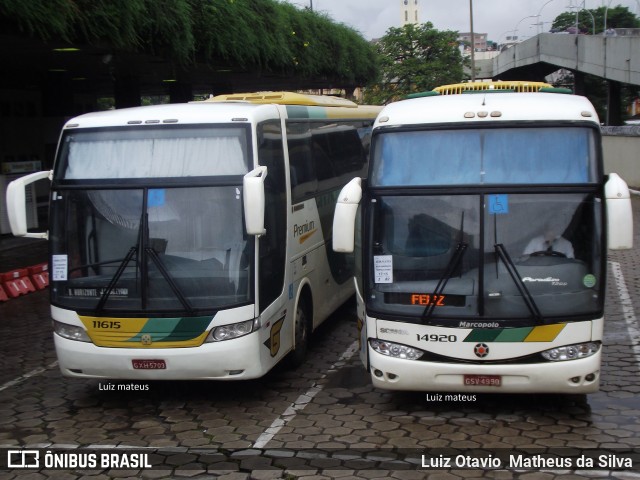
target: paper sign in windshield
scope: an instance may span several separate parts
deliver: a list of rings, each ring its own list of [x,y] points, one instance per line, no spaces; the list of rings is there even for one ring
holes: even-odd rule
[[[393,264],[392,255],[375,255],[374,258],[374,279],[375,283],[393,283]]]
[[[51,277],[52,281],[67,281],[68,259],[68,255],[52,255],[52,262]]]

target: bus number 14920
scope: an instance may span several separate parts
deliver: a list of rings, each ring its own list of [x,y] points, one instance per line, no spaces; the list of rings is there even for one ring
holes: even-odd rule
[[[423,334],[425,335],[416,334],[418,341],[433,342],[448,342],[450,343],[457,342],[457,335],[435,334]]]

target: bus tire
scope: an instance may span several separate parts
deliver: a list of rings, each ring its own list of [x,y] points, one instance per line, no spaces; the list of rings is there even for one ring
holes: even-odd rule
[[[305,297],[301,296],[298,301],[295,312],[294,323],[294,347],[290,354],[289,362],[292,368],[296,368],[304,362],[308,350],[310,334],[311,334],[311,316],[309,310],[308,303]]]

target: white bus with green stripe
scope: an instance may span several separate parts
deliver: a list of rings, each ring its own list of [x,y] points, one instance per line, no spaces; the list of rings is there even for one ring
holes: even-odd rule
[[[261,377],[286,356],[294,365],[303,362],[311,332],[353,294],[353,256],[331,250],[332,218],[338,192],[353,176],[366,174],[371,127],[380,107],[359,106],[347,100],[282,92],[228,95],[190,104],[150,106],[87,114],[72,119],[64,125],[53,170],[24,177],[9,187],[8,203],[14,235],[27,235],[23,186],[42,177],[52,178],[50,206],[50,288],[55,345],[62,374],[73,377],[123,379],[207,379],[230,380]]]
[[[511,93],[503,82],[495,88],[488,84],[480,88],[452,88],[390,104],[380,113],[373,127],[371,157],[367,179],[355,178],[341,191],[334,219],[334,250],[355,253],[360,354],[375,386],[383,389],[452,392],[512,392],[585,393],[597,391],[600,383],[603,332],[607,249],[632,248],[632,223],[630,197],[626,184],[616,173],[604,174],[599,121],[593,106],[584,97],[562,94],[539,85],[529,91],[515,84]]]

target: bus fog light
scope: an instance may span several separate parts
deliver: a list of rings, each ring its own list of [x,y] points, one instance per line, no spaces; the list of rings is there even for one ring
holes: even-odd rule
[[[593,381],[596,377],[594,373],[590,373],[585,376],[585,380],[590,382]]]
[[[216,327],[212,330],[206,341],[207,342],[222,341],[241,337],[251,333],[254,329],[254,320],[248,320],[242,322]]]
[[[54,332],[60,336],[66,339],[77,341],[86,342],[90,343],[91,340],[85,330],[81,327],[67,324],[61,322],[53,321]]]
[[[597,353],[600,348],[600,342],[588,342],[585,343],[559,347],[547,350],[541,353],[544,358],[549,361],[560,361],[571,360],[589,357]]]
[[[377,339],[370,339],[369,343],[375,351],[381,354],[395,358],[414,360],[419,359],[424,353],[423,351],[404,345],[386,341],[382,341]]]

